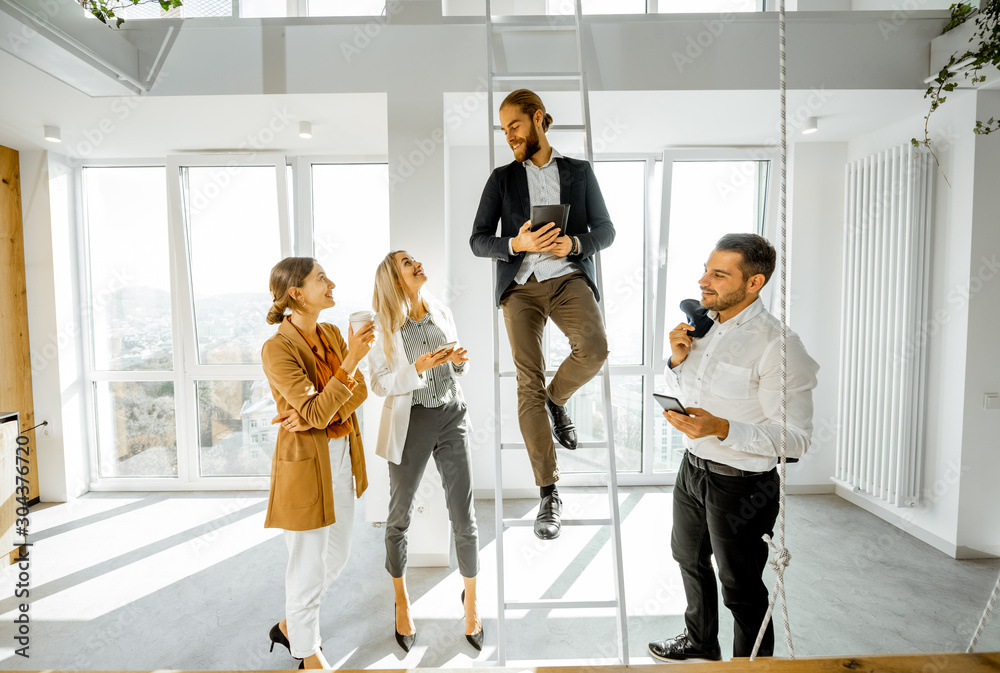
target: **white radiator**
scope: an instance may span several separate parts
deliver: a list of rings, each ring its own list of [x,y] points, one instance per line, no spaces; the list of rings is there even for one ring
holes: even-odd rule
[[[913,506],[920,493],[923,438],[923,404],[926,381],[926,350],[928,334],[929,241],[934,172],[929,153],[905,144],[846,165],[843,290],[836,482],[897,506]]]

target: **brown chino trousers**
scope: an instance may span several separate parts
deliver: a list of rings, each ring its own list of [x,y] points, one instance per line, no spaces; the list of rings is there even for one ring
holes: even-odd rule
[[[537,486],[553,485],[560,477],[550,423],[545,405],[546,393],[556,405],[564,405],[576,391],[596,375],[609,355],[606,333],[595,297],[582,272],[575,271],[567,275],[539,282],[533,275],[522,285],[512,285],[500,300],[517,375],[518,411],[520,431],[525,442]],[[547,390],[545,384],[545,363],[542,348],[544,327],[549,317],[568,338],[572,351],[560,366]]]

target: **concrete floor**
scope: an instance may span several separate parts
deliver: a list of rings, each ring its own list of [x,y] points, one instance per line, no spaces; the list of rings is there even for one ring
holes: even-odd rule
[[[262,529],[266,493],[92,493],[72,503],[36,507],[31,517],[30,660],[15,655],[11,636],[0,639],[0,669],[279,669],[297,666],[283,648],[269,652],[268,629],[282,617],[285,546],[279,532]],[[833,495],[788,497],[788,545],[794,556],[786,578],[796,655],[964,651],[1000,570],[999,560],[956,561]],[[363,522],[363,507],[357,508],[354,549],[347,569],[325,598],[321,623],[327,659],[341,669],[490,666],[497,656],[496,571],[493,500],[477,501],[482,553],[480,603],[487,643],[479,656],[465,641],[460,601],[461,579],[453,568],[413,568],[407,573],[418,633],[416,647],[405,657],[393,639],[391,582],[384,568],[383,530]],[[621,508],[631,663],[650,663],[646,642],[680,633],[685,603],[678,570],[669,553],[670,489],[621,488]],[[513,528],[505,538],[508,598],[612,598],[613,594],[607,530],[567,526],[559,540],[542,544],[525,528]],[[508,613],[508,660],[570,660],[593,663],[617,656],[614,615],[610,610]],[[16,573],[8,568],[1,574],[0,622],[6,635],[22,599],[12,597]],[[566,508],[576,516],[599,516],[606,507],[605,496],[566,490]],[[535,501],[507,500],[506,515],[534,518]],[[1000,615],[996,616],[978,650],[1000,650]],[[724,610],[721,638],[724,657],[731,655],[732,619]],[[787,653],[779,630],[777,654]]]

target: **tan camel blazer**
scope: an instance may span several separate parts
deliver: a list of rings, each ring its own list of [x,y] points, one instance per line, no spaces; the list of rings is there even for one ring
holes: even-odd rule
[[[316,390],[317,373],[313,352],[287,318],[262,347],[263,367],[279,412],[294,408],[312,429],[301,432],[289,432],[283,426],[279,428],[272,464],[270,487],[265,526],[290,530],[311,530],[327,526],[335,522],[331,466],[326,428],[338,411],[341,418],[350,417],[353,425],[349,438],[356,497],[360,497],[368,486],[363,448],[356,411],[367,397],[367,387],[359,370],[353,375],[357,383],[352,393],[338,378],[332,378],[321,393]],[[336,326],[320,322],[320,328],[342,363],[347,354],[347,345]]]

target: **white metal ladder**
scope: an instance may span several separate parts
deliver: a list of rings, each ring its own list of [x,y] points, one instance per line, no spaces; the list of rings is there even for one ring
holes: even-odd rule
[[[586,161],[593,163],[589,94],[584,67],[580,0],[574,0],[574,14],[572,23],[560,21],[551,16],[541,17],[544,21],[530,20],[536,17],[492,17],[491,0],[486,0],[489,160],[491,173],[495,166],[495,132],[501,129],[493,123],[494,89],[498,82],[578,82],[583,116],[583,125],[553,125],[553,129],[579,131],[583,134]],[[502,455],[504,450],[525,448],[524,443],[502,443],[501,393],[500,378],[516,377],[516,371],[501,371],[499,341],[499,310],[495,306],[492,314],[494,363],[495,481],[498,614],[497,619],[497,656],[499,666],[507,665],[505,618],[506,610],[531,610],[616,608],[619,663],[629,665],[627,617],[625,602],[620,522],[609,365],[606,360],[602,369],[605,429],[606,442],[579,442],[579,448],[607,448],[607,488],[610,516],[606,518],[584,519],[562,519],[562,526],[609,526],[613,557],[615,600],[583,601],[560,599],[542,599],[531,601],[508,601],[505,597],[504,554],[504,534],[507,528],[533,525],[533,519],[503,519]],[[501,33],[524,32],[556,33],[568,31],[575,32],[577,67],[575,72],[551,72],[497,73],[494,68],[494,38]],[[601,291],[602,299],[599,304],[602,320],[606,321],[601,263],[599,253],[595,258],[598,287]],[[492,287],[496,286],[496,265],[494,261]],[[547,369],[546,376],[552,376],[555,372]]]

